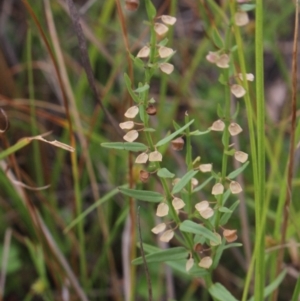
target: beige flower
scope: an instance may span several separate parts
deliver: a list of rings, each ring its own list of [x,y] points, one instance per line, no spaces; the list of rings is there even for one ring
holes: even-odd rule
[[[174,235],[174,231],[172,230],[168,230],[162,234],[160,238],[160,241],[164,242],[168,242],[172,239]]]
[[[204,257],[203,257],[199,263],[199,267],[201,267],[205,269],[209,269],[211,266],[213,262],[212,258],[208,256]]]
[[[162,232],[166,229],[166,225],[165,223],[161,223],[157,225],[153,228],[150,230],[155,234],[157,234]]]
[[[157,208],[156,214],[158,217],[162,217],[167,215],[169,211],[169,206],[165,203],[160,203]]]
[[[136,140],[137,139],[139,134],[138,133],[136,130],[132,130],[130,131],[124,136],[123,137],[124,140],[128,142],[132,142]]]

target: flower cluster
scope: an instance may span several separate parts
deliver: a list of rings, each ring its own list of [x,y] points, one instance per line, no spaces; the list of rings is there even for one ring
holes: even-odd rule
[[[157,53],[160,59],[158,63],[158,66],[161,71],[167,74],[171,74],[174,70],[174,66],[171,64],[167,62],[175,52],[173,49],[165,46],[164,43],[162,43],[157,45],[156,53]],[[162,15],[160,18],[162,22],[163,23],[158,23],[157,21],[154,25],[154,30],[158,36],[160,38],[164,36],[168,31],[169,30],[168,26],[171,26],[175,24],[176,20],[176,18],[171,16],[166,15]],[[142,47],[138,53],[136,58],[148,58],[150,55],[151,49],[149,45],[145,45],[147,46]]]
[[[229,68],[230,64],[230,57],[227,53],[222,53],[222,51],[212,52],[211,51],[207,54],[206,59],[211,63],[216,64],[217,67],[222,68]],[[246,93],[246,91],[244,87],[239,84],[234,83],[230,87],[231,92],[236,98],[240,98],[243,97]],[[249,74],[245,74],[245,79],[249,81],[253,81],[254,79],[254,75],[250,73]],[[243,81],[243,74],[239,72],[238,76],[239,80]]]

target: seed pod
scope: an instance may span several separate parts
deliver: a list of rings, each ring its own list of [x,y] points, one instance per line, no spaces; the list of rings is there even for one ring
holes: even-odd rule
[[[235,241],[237,238],[237,230],[232,230],[226,229],[223,231],[223,235],[227,242],[230,242],[228,243]]]
[[[149,105],[146,110],[147,114],[151,116],[156,115],[157,111],[156,107],[152,105]]]
[[[205,269],[209,269],[213,262],[212,258],[208,256],[204,257],[203,257],[199,263],[199,265],[198,263],[199,267],[201,267]]]
[[[195,246],[194,244],[194,251],[197,253],[202,253],[204,250],[203,245],[199,243],[198,242]]]
[[[139,2],[141,1],[138,0],[126,0],[125,3],[125,8],[129,11],[133,11],[133,12],[137,10],[139,6]]]
[[[171,141],[172,148],[173,150],[178,151],[182,150],[185,142],[184,142],[183,138],[179,137],[180,138],[177,138]]]
[[[150,174],[150,173],[144,170],[140,170],[139,179],[142,181],[140,182],[146,183],[148,181]]]

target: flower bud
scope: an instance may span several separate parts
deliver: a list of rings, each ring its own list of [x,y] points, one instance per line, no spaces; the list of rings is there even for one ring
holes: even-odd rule
[[[148,182],[149,176],[150,178],[150,173],[144,170],[140,170],[139,178],[141,182],[145,183]]]
[[[174,68],[174,66],[172,64],[168,63],[162,63],[158,65],[160,66],[159,67],[161,71],[167,74],[171,74],[173,72]]]
[[[172,148],[173,150],[178,151],[182,150],[185,142],[184,141],[182,137],[179,137],[171,141]]]
[[[234,181],[233,180],[230,184],[229,188],[230,188],[232,194],[237,194],[241,192],[242,192],[242,188],[240,184],[238,182]]]
[[[172,204],[174,208],[174,209],[178,210],[182,209],[185,205],[185,204],[182,199],[176,197],[172,200]]]
[[[125,0],[125,8],[129,11],[133,11],[133,12],[137,10],[139,6],[139,0]]]
[[[244,96],[246,93],[246,91],[241,85],[235,84],[231,86],[231,93],[235,95],[234,96],[237,98],[240,98]]]
[[[128,142],[132,142],[136,140],[138,137],[138,132],[136,130],[132,130],[130,131],[125,135],[123,137],[124,140]]]
[[[199,267],[201,267],[205,269],[209,269],[213,262],[212,258],[208,256],[204,257],[203,257],[199,263],[199,265],[198,263]]]
[[[172,239],[174,235],[174,231],[172,230],[166,230],[168,231],[164,232],[160,238],[160,241],[164,242],[168,242]]]
[[[236,123],[231,123],[228,128],[230,135],[233,136],[237,135],[242,132],[242,128]]]
[[[168,29],[168,27],[163,24],[159,23],[155,23],[154,25],[154,29],[156,33],[160,36],[165,35],[163,34],[167,33]]]
[[[223,193],[224,191],[224,186],[220,183],[218,183],[214,185],[212,189],[212,195],[219,195]]]
[[[216,131],[223,131],[225,127],[225,123],[221,120],[218,120],[214,122],[211,127],[211,130]]]
[[[226,229],[223,231],[223,235],[227,242],[234,242],[237,238],[237,230],[230,230]]]
[[[209,172],[211,172],[212,168],[212,164],[200,164],[199,169],[200,171],[204,173]]]
[[[162,232],[166,229],[166,225],[165,223],[161,223],[157,225],[153,228],[150,230],[155,234],[157,234]]]
[[[168,25],[174,25],[177,19],[175,17],[167,15],[162,15],[161,18],[162,22]]]
[[[142,47],[144,48],[141,48],[137,55],[138,58],[145,58],[149,57],[150,51],[150,47],[146,46]]]
[[[152,152],[149,155],[149,161],[152,162],[157,162],[162,161],[162,154],[160,152],[156,151]]]
[[[167,215],[169,211],[169,206],[165,203],[160,203],[157,208],[156,214],[158,217],[162,217]]]
[[[234,155],[234,158],[238,161],[242,163],[246,162],[248,158],[248,154],[241,151],[236,151]]]
[[[149,105],[146,109],[147,114],[151,116],[156,115],[157,111],[156,107],[152,105]]]

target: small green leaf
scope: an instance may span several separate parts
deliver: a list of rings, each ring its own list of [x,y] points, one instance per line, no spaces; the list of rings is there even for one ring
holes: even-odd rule
[[[166,46],[168,42],[168,38],[165,38],[157,44],[160,46]]]
[[[267,297],[280,285],[284,278],[287,272],[286,268],[285,270],[282,271],[273,282],[266,287],[265,286],[264,293],[264,300]],[[252,297],[247,301],[254,301],[254,297]]]
[[[219,82],[223,85],[227,85],[227,83],[226,79],[225,79],[223,74],[221,74],[218,79]]]
[[[212,130],[210,129],[206,130],[208,131],[204,131],[202,132],[198,130],[191,132],[190,131],[190,136],[197,136],[204,135],[210,132]]]
[[[148,90],[150,86],[147,84],[144,85],[140,87],[135,90],[133,91],[137,93],[142,93]]]
[[[145,2],[147,14],[148,16],[148,18],[150,21],[154,19],[156,15],[156,9],[151,0],[146,0]]]
[[[225,151],[223,152],[229,156],[233,156],[236,151],[235,149],[232,149],[228,151]]]
[[[172,193],[175,194],[181,191],[188,183],[198,172],[198,170],[191,170],[182,177],[174,186],[172,190]]]
[[[137,103],[141,102],[140,101],[140,99],[138,97],[133,91],[131,87],[131,81],[128,75],[125,72],[124,76],[125,82],[127,89],[133,100]]]
[[[220,212],[227,213],[232,213],[232,211],[226,207],[221,207],[218,209]]]
[[[220,224],[221,226],[227,223],[232,214],[238,205],[239,205],[240,201],[238,200],[228,209],[232,212],[224,213],[222,216],[220,220]]]
[[[134,63],[136,67],[140,68],[138,69],[143,69],[145,67],[145,63],[140,58],[136,57],[130,53],[129,52],[130,57]]]
[[[138,200],[150,202],[154,202],[156,203],[161,202],[164,200],[164,196],[159,193],[151,191],[141,190],[137,190],[119,187],[119,191],[123,194]]]
[[[143,131],[146,132],[155,132],[156,130],[152,128],[144,128]]]
[[[158,176],[162,178],[172,178],[176,175],[172,173],[167,169],[165,168],[161,168],[157,173]]]
[[[158,142],[156,143],[156,147],[162,146],[163,145],[169,142],[175,138],[175,137],[181,133],[195,121],[193,120],[192,120],[185,125],[170,135],[164,138]]]
[[[180,224],[180,229],[181,231],[195,234],[201,235],[207,239],[216,243],[219,243],[219,240],[214,233],[207,228],[201,225],[189,220],[186,220]]]
[[[192,192],[192,193],[202,190],[202,188],[204,188],[210,181],[214,179],[214,177],[212,176],[210,177],[200,185],[195,187]]]
[[[106,143],[101,143],[101,146],[107,148],[123,150],[131,151],[135,152],[144,151],[148,149],[148,147],[144,144],[136,142],[104,142]]]
[[[216,29],[214,29],[212,34],[212,38],[215,45],[220,49],[224,48],[223,47],[223,41],[221,37]]]
[[[175,129],[175,130],[179,130],[181,128],[180,125],[173,120],[173,125]]]
[[[239,6],[241,10],[246,11],[244,12],[254,10],[256,6],[255,4],[243,4]]]
[[[236,178],[239,174],[243,172],[244,169],[248,166],[249,162],[248,160],[246,163],[241,166],[241,167],[234,171],[230,173],[227,177],[227,178],[232,179]]]
[[[222,119],[224,116],[223,110],[220,104],[218,104],[217,109],[217,114],[220,119]]]
[[[236,107],[236,109],[233,115],[232,114],[232,119],[235,120],[237,118],[239,111],[240,106],[240,102],[237,102]]]
[[[223,251],[224,250],[235,247],[240,247],[244,245],[241,243],[230,243],[232,244],[227,244],[223,247]]]
[[[174,247],[176,248],[172,248],[159,251],[154,253],[148,254],[145,257],[147,263],[160,262],[174,261],[182,259],[186,259],[188,257],[189,251],[182,247]],[[142,257],[141,257],[134,259],[132,262],[132,264],[136,265],[144,263],[143,262]]]
[[[219,283],[214,283],[216,284],[211,285],[208,290],[211,295],[219,301],[238,301],[224,286]]]

